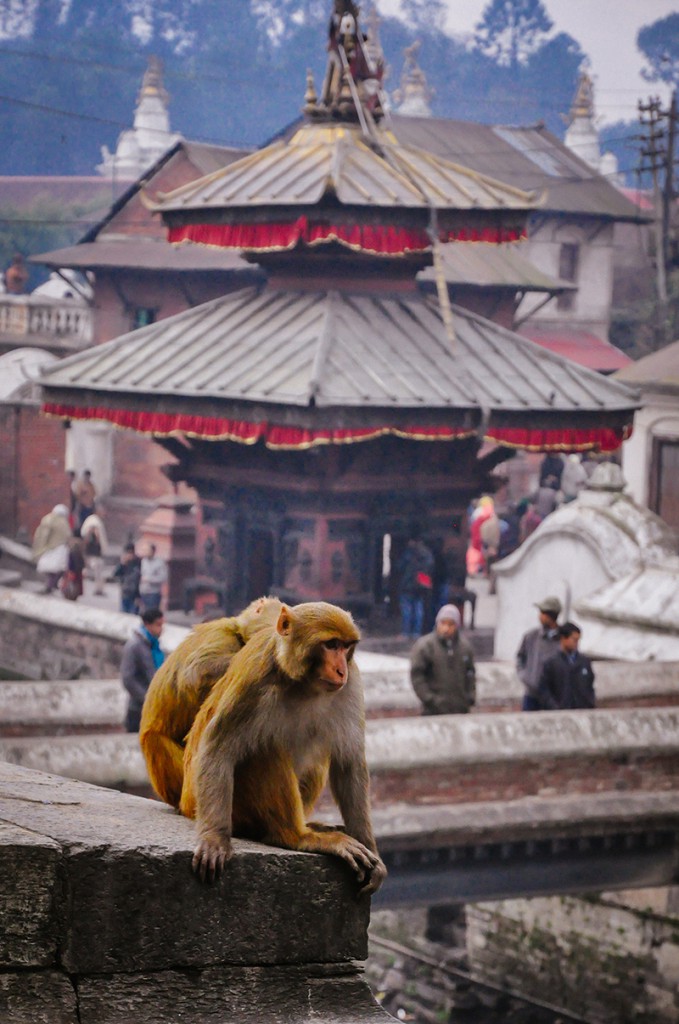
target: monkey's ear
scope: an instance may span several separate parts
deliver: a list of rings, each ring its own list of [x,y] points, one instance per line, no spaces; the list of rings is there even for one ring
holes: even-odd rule
[[[279,635],[284,636],[288,636],[291,631],[292,625],[292,615],[290,609],[283,603],[276,625],[276,630]]]

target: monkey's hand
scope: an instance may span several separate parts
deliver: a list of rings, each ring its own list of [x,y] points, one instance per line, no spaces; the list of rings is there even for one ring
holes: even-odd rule
[[[201,835],[197,844],[194,849],[192,864],[193,871],[199,876],[202,882],[213,882],[218,878],[226,863],[232,856],[231,838],[216,830],[211,830]]]
[[[335,831],[313,832],[309,831],[302,839],[298,848],[312,852],[332,853],[344,859],[355,872],[361,885],[360,895],[369,895],[377,891],[387,874],[386,869],[379,856],[358,840],[343,832]]]
[[[375,864],[371,869],[367,883],[361,887],[360,894],[366,896],[371,895],[377,891],[381,886],[388,874],[387,869],[380,857],[375,854]]]

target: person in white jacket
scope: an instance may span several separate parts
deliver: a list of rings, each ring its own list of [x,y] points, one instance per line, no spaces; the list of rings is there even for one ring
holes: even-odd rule
[[[157,554],[155,544],[149,543],[147,553],[141,560],[141,569],[139,589],[140,601],[143,609],[161,608],[163,586],[167,582],[168,574],[166,562]]]
[[[104,522],[99,514],[93,512],[84,519],[80,528],[80,535],[83,540],[84,552],[89,573],[94,583],[94,595],[104,595],[105,557],[108,553],[108,544]]]

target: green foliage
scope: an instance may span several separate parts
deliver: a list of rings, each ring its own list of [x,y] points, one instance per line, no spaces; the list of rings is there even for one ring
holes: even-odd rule
[[[546,38],[553,24],[540,0],[490,0],[483,12],[475,33],[475,45],[483,54],[502,67],[508,67],[515,71],[519,65],[525,65],[530,57],[546,42]]]
[[[660,81],[675,85],[679,82],[679,13],[674,13],[640,30],[637,37],[637,46],[648,62],[647,67],[642,70],[643,77],[650,82]]]
[[[667,288],[668,300],[666,305],[660,304],[655,296],[628,303],[624,308],[612,310],[610,334],[610,342],[634,359],[638,359],[665,346],[679,338],[679,270],[672,270],[668,276]]]
[[[327,24],[331,0],[278,0],[276,4],[239,0],[73,0],[37,0],[32,35],[0,41],[0,131],[5,144],[0,151],[0,174],[94,174],[103,144],[114,150],[120,133],[130,126],[142,76],[150,53],[164,61],[172,128],[191,140],[248,146],[259,145],[300,115],[307,67],[312,67],[319,87],[325,69]],[[506,65],[439,32],[444,10],[441,0],[402,0],[410,24],[391,18],[383,19],[379,33],[391,72],[386,86],[391,91],[398,86],[405,48],[417,38],[423,43],[417,57],[435,94],[431,105],[435,115],[494,123],[527,123],[541,120],[558,135],[563,132],[562,114],[567,111],[575,91],[582,50],[570,36],[546,37],[550,24],[539,0],[504,0],[503,10],[513,12]],[[486,8],[484,21],[491,25],[491,13],[500,6],[495,1]]]
[[[21,209],[0,205],[0,270],[5,270],[16,252],[26,256],[41,253],[72,244],[82,236],[86,229],[101,212],[101,200],[63,204],[46,195],[38,195],[30,206]],[[33,267],[29,264],[30,277],[28,286],[30,291],[49,275],[44,267]]]

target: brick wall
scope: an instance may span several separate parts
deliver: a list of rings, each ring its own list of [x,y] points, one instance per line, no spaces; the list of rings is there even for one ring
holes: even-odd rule
[[[371,795],[376,806],[403,802],[411,804],[448,804],[519,799],[523,797],[559,794],[592,794],[602,792],[647,790],[666,791],[679,789],[679,753],[666,754],[606,755],[575,751],[572,757],[530,759],[517,757],[508,762],[504,760],[493,763],[491,754],[487,754],[479,763],[438,768],[430,766],[409,771],[372,769],[371,774]]]
[[[0,533],[12,538],[22,537],[29,542],[42,516],[58,503],[69,503],[69,489],[65,471],[65,431],[61,422],[41,415],[37,404],[2,404],[0,408],[0,429],[3,443],[0,447],[0,480],[3,498],[0,502]]]

